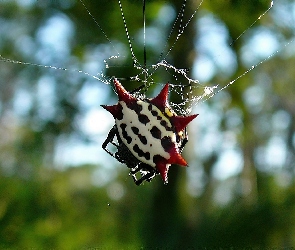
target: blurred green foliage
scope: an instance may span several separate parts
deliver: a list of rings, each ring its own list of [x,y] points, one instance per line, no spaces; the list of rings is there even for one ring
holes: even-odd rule
[[[92,139],[81,127],[79,122],[89,107],[81,103],[81,94],[86,86],[94,86],[108,97],[109,104],[116,102],[111,87],[97,82],[89,76],[68,70],[62,70],[8,62],[4,58],[71,69],[91,69],[91,55],[101,55],[96,59],[101,64],[112,44],[123,54],[119,66],[109,68],[105,73],[109,76],[126,77],[135,74],[117,1],[83,1],[98,23],[98,27],[81,3],[73,0],[53,1],[0,1],[0,8],[0,137],[0,247],[12,249],[85,249],[89,248],[110,249],[221,249],[291,247],[295,245],[295,189],[294,178],[295,156],[295,122],[294,45],[283,47],[294,35],[294,14],[287,15],[295,5],[291,1],[283,0],[254,25],[249,27],[270,5],[270,1],[204,1],[196,15],[196,19],[212,15],[225,26],[230,39],[236,39],[245,29],[250,28],[232,47],[237,63],[236,71],[230,76],[218,68],[206,85],[225,84],[243,74],[250,66],[243,58],[257,33],[268,31],[279,41],[280,52],[200,106],[198,120],[217,112],[220,118],[202,128],[200,124],[194,125],[188,146],[185,151],[190,166],[189,170],[172,166],[169,173],[169,184],[165,186],[159,178],[139,187],[134,185],[126,167],[113,163],[97,143],[97,154],[104,164],[83,164],[76,166],[65,166],[55,158],[61,149],[60,141],[70,146],[72,137],[77,138],[85,144],[90,144]],[[154,39],[147,43],[148,64],[152,64],[168,36],[172,24],[169,16],[158,16],[164,5],[174,9],[175,17],[183,1],[167,1],[147,1],[147,27],[157,28]],[[187,28],[178,43],[173,45],[175,38],[168,41],[168,46],[174,46],[168,58],[169,62],[180,68],[191,68],[199,53],[196,49],[196,42],[199,38],[197,27],[193,21]],[[142,27],[142,1],[121,0],[135,55],[143,62],[143,48],[139,32]],[[225,179],[220,179],[215,174],[216,165],[224,151],[223,143],[233,139],[242,161],[240,172]],[[64,41],[58,49],[41,39],[44,28],[57,17],[65,20],[68,26]],[[204,134],[208,135],[213,124],[217,129],[212,135],[216,140],[216,147],[206,154],[196,155]],[[197,1],[188,0],[188,16],[198,7]],[[42,96],[45,81],[54,88]],[[252,52],[252,61],[261,62],[264,58]],[[134,83],[126,81],[126,88],[134,89]],[[107,134],[103,132],[97,136],[103,141]],[[197,179],[194,171],[201,173],[201,178]],[[274,164],[268,160],[273,153]],[[277,151],[284,153],[281,157],[276,156]],[[106,104],[97,99],[97,105]],[[269,146],[275,147],[270,154]],[[55,105],[50,106],[50,98]],[[51,41],[49,35],[45,41]],[[278,162],[277,157],[284,160]]]

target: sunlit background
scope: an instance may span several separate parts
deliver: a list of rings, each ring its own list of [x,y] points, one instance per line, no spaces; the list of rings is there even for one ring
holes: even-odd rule
[[[112,76],[127,78],[138,73],[134,68],[118,1],[85,1],[65,0],[60,1],[34,0],[19,1],[1,0],[0,5],[0,233],[0,247],[11,248],[64,249],[96,247],[110,249],[130,249],[149,248],[182,249],[204,247],[290,247],[295,245],[295,187],[294,178],[295,156],[295,43],[295,4],[292,0],[270,1],[203,1],[187,0],[183,19],[188,20],[196,9],[196,14],[176,43],[178,27],[169,35],[174,22],[180,13],[183,1],[146,1],[146,41],[143,40],[142,1],[121,0],[134,53],[143,65],[143,44],[146,44],[148,65],[156,64],[162,52],[169,54],[165,59],[175,67],[189,69],[189,77],[200,80],[196,92],[208,87],[225,88],[211,98],[205,97],[193,106],[192,113],[200,114],[189,126],[189,142],[183,154],[190,167],[170,166],[168,185],[164,185],[160,177],[139,187],[134,184],[127,167],[119,163],[104,151],[101,146],[114,123],[112,116],[99,106],[116,104],[117,99],[110,80]],[[161,84],[175,81],[175,77],[166,72],[153,75],[154,83],[146,94],[150,98],[157,93]],[[121,80],[128,90],[136,89],[141,83]],[[171,102],[178,102],[180,97],[172,94]],[[104,59],[110,67],[106,69]]]

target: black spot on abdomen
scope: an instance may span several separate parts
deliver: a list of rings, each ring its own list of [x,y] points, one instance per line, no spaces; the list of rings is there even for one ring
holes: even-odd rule
[[[171,139],[171,137],[167,136],[163,137],[161,140],[161,144],[165,151],[168,152],[171,147],[173,147],[173,143],[174,144]]]
[[[151,153],[147,152],[146,153],[141,150],[136,143],[133,147],[133,149],[137,154],[139,157],[143,157],[147,160],[151,159],[150,158],[150,154]]]
[[[140,141],[145,145],[147,144],[147,140],[145,136],[143,136],[140,134],[139,133],[139,129],[136,127],[132,126],[131,129],[135,135],[137,135]]]
[[[127,105],[129,109],[133,110],[138,114],[142,111],[143,107],[142,109],[142,105],[141,105],[136,102],[131,102],[131,103]]]
[[[153,111],[152,109],[151,114],[156,117],[158,114],[158,112],[154,110]]]
[[[129,145],[132,141],[132,138],[128,135],[126,129],[127,125],[125,123],[121,123],[123,124],[120,124],[120,128],[122,129],[122,133],[123,137],[127,142]]]
[[[147,144],[147,140],[145,136],[139,135],[138,136],[141,142],[145,145]]]
[[[161,139],[161,131],[155,126],[154,125],[150,131],[151,135],[155,138],[157,139]]]
[[[138,117],[139,122],[141,122],[141,123],[146,125],[146,124],[150,122],[149,118],[145,115],[141,114],[139,114]]]
[[[134,134],[137,135],[139,134],[139,129],[136,127],[132,126],[131,128]]]
[[[161,120],[160,124],[164,127],[166,131],[172,131],[172,127],[169,127],[167,122],[165,120]]]

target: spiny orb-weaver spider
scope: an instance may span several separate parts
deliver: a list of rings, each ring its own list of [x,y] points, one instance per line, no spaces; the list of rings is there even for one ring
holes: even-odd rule
[[[169,84],[167,83],[158,95],[152,99],[146,98],[142,99],[134,97],[132,94],[128,93],[118,80],[114,78],[114,84],[119,100],[117,104],[112,106],[100,105],[112,114],[115,120],[115,124],[110,131],[102,146],[104,150],[120,162],[127,165],[131,169],[130,172],[136,185],[140,185],[144,181],[150,182],[156,175],[160,174],[165,184],[168,183],[168,172],[170,164],[175,164],[187,166],[187,161],[180,155],[188,139],[186,127],[192,120],[198,116],[197,114],[188,116],[178,116],[168,104]],[[117,151],[114,153],[107,149],[109,142],[116,147]],[[138,180],[135,174],[140,173],[140,177]],[[117,142],[113,141],[116,136]]]

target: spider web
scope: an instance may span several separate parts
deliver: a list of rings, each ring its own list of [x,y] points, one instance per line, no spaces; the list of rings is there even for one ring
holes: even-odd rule
[[[200,9],[203,4],[204,0],[201,0],[191,12],[188,11],[188,1],[184,0],[180,8],[172,25],[164,46],[158,57],[158,59],[153,65],[147,65],[146,60],[147,55],[146,48],[146,39],[147,35],[146,31],[145,8],[145,1],[143,1],[143,40],[144,60],[142,64],[133,49],[133,41],[129,32],[128,22],[125,18],[124,1],[118,0],[118,5],[122,19],[129,47],[129,52],[131,55],[133,66],[139,73],[128,77],[130,81],[138,82],[143,84],[143,88],[138,91],[134,91],[135,95],[145,97],[146,92],[154,85],[165,84],[167,80],[163,79],[163,82],[157,82],[155,75],[159,72],[166,72],[167,78],[172,79],[170,83],[171,92],[176,94],[181,100],[177,103],[170,102],[170,105],[175,109],[177,113],[185,115],[190,113],[194,106],[211,98],[218,93],[224,90],[258,66],[268,60],[283,49],[275,51],[264,59],[255,64],[250,66],[245,72],[227,83],[223,85],[219,84],[207,86],[190,76],[189,69],[175,67],[173,63],[169,63],[169,56],[173,51],[174,47],[178,44],[189,25],[194,25],[196,14]],[[112,76],[107,76],[105,73],[107,69],[116,69],[116,63],[120,61],[121,55],[120,51],[109,37],[107,33],[100,24],[97,19],[91,12],[83,1],[79,0],[84,9],[85,9],[109,45],[113,48],[114,54],[103,60],[105,69],[95,75],[82,70],[76,70],[50,65],[38,64],[9,59],[0,56],[1,61],[30,66],[35,66],[57,70],[76,72],[93,78],[105,84],[112,84]],[[235,43],[272,9],[274,2],[270,0],[269,8],[264,11],[254,22],[235,39],[230,45],[231,46]],[[284,45],[284,47],[288,46],[293,40]]]
[[[196,14],[200,9],[204,1],[202,0],[198,3],[192,13],[186,14],[187,10],[187,0],[184,0],[173,23],[164,47],[160,54],[157,63],[148,66],[146,63],[146,31],[145,8],[145,1],[143,1],[143,36],[144,62],[141,64],[134,52],[132,40],[129,33],[127,22],[125,18],[124,10],[122,1],[118,0],[118,2],[129,46],[130,53],[133,61],[133,65],[140,73],[129,77],[130,80],[143,83],[143,88],[138,91],[134,91],[134,94],[145,98],[145,93],[153,84],[161,84],[153,79],[157,71],[164,70],[173,80],[170,84],[171,92],[175,93],[180,97],[181,101],[177,103],[170,102],[170,104],[178,114],[186,115],[190,113],[193,107],[199,103],[204,102],[211,98],[218,93],[224,90],[261,64],[268,60],[281,50],[277,50],[269,55],[264,59],[253,65],[243,73],[229,82],[222,86],[218,84],[211,86],[203,86],[198,79],[191,78],[189,74],[189,70],[185,68],[178,68],[168,62],[167,59],[173,50],[175,46],[179,41],[189,25],[193,25]],[[274,1],[270,1],[269,8],[264,11],[254,22],[235,39],[229,46],[231,46],[235,43],[261,19],[273,8]],[[110,40],[85,4],[80,0],[81,3],[109,42],[111,44]],[[111,62],[119,58],[121,53],[117,52],[117,55],[113,55],[106,59],[104,61],[106,69],[112,67]],[[109,79],[105,81],[106,77],[102,73],[99,79],[106,83],[109,83]],[[284,45],[285,46],[289,45],[292,41],[291,41]],[[169,40],[173,40],[171,44],[168,43]],[[174,32],[177,34],[173,36]]]

